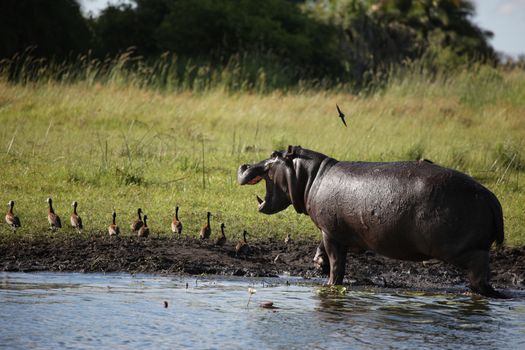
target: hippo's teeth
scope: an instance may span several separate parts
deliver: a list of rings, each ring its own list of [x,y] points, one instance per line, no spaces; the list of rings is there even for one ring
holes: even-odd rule
[[[256,196],[257,200],[259,204],[262,204],[264,202],[257,194]]]

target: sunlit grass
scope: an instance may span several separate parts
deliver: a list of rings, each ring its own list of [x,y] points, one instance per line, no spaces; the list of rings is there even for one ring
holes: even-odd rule
[[[206,211],[212,211],[212,237],[218,235],[220,222],[226,222],[226,235],[237,241],[245,228],[253,237],[285,237],[290,231],[293,238],[320,238],[319,234],[307,216],[296,214],[292,208],[271,217],[257,213],[256,194],[264,195],[264,185],[240,187],[235,180],[239,164],[258,161],[289,144],[301,145],[343,160],[388,161],[425,158],[470,174],[496,193],[504,208],[507,244],[525,244],[525,177],[525,73],[521,71],[504,72],[483,67],[452,76],[403,75],[390,81],[387,87],[367,96],[354,95],[342,90],[300,89],[293,92],[274,91],[260,94],[253,90],[235,92],[220,85],[197,91],[190,89],[157,89],[127,82],[117,75],[104,81],[84,78],[68,83],[51,79],[21,84],[8,83],[4,76],[0,80],[0,191],[2,204],[15,199],[15,211],[21,218],[23,227],[18,232],[25,235],[47,234],[46,197],[53,197],[56,211],[67,225],[73,199],[79,202],[79,212],[85,224],[84,234],[106,231],[114,207],[117,212],[117,221],[124,234],[129,234],[129,226],[139,206],[148,216],[152,234],[170,234],[170,222],[175,206],[179,206],[185,234],[196,236],[206,219]],[[337,102],[347,116],[348,129],[342,125],[334,109]],[[11,235],[8,225],[2,225],[0,233]]]

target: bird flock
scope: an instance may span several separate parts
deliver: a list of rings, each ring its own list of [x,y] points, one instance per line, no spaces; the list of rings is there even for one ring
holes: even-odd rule
[[[142,209],[138,207],[137,214],[137,218],[130,226],[132,232],[139,237],[148,237],[151,232],[147,224],[147,215],[142,216]],[[52,204],[52,197],[46,200],[49,206],[47,218],[51,229],[54,231],[62,227],[61,220],[59,216],[55,213]],[[11,226],[14,231],[21,226],[20,219],[13,213],[13,209],[15,202],[11,200],[8,204],[9,209],[5,217],[6,223]],[[75,200],[72,204],[73,211],[70,217],[71,226],[81,232],[83,228],[82,220],[77,211],[78,204]],[[171,231],[175,234],[182,235],[183,226],[178,216],[179,208],[177,205],[171,224]],[[202,227],[199,233],[200,240],[206,240],[210,238],[211,234],[211,226],[210,221],[211,213],[207,211],[207,222]],[[243,240],[236,245],[236,252],[240,254],[247,254],[250,249],[246,239],[247,233],[244,229],[243,236]],[[116,222],[116,213],[114,209],[112,213],[112,222],[108,227],[109,236],[118,236],[120,233],[120,229]],[[225,225],[221,222],[221,235],[215,241],[216,246],[222,246],[226,243],[227,239],[224,231]],[[345,127],[347,126],[345,119],[345,114],[341,111],[340,107],[336,104],[338,115]],[[291,242],[289,233],[285,240],[286,245]]]
[[[131,232],[137,236],[147,238],[150,234],[150,230],[147,223],[148,216],[143,214],[142,208],[137,208],[137,217],[130,225]],[[62,228],[61,218],[54,211],[52,197],[46,199],[48,206],[48,212],[47,216],[48,222],[52,231]],[[13,212],[15,202],[12,200],[8,202],[9,209],[5,216],[5,222],[11,227],[14,233],[21,225],[21,221]],[[77,211],[78,201],[73,201],[72,206],[73,210],[70,216],[70,221],[71,227],[75,229],[81,234],[83,227],[82,220]],[[235,249],[237,255],[246,255],[250,254],[251,250],[246,238],[248,234],[246,230],[243,231],[243,240],[237,243]],[[171,224],[171,230],[173,234],[182,235],[183,229],[183,225],[179,218],[179,208],[177,205]],[[213,215],[207,211],[207,220],[200,230],[199,237],[202,240],[209,240],[212,232],[210,219]],[[121,231],[116,222],[117,215],[115,210],[112,211],[112,221],[107,228],[109,236],[118,236]],[[221,222],[220,227],[221,232],[220,236],[215,239],[214,244],[218,246],[223,246],[227,241],[225,233],[225,224]],[[287,244],[289,239],[287,235]]]

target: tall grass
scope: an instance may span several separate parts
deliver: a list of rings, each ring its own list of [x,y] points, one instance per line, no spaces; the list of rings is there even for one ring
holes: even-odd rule
[[[246,91],[260,93],[266,93],[276,90],[323,88],[337,85],[330,80],[314,79],[302,80],[303,72],[301,68],[283,64],[269,52],[265,55],[253,54],[242,54],[232,55],[228,60],[207,61],[181,57],[167,52],[154,60],[148,60],[134,54],[133,48],[114,57],[104,59],[94,58],[89,54],[81,55],[65,62],[32,57],[32,48],[28,48],[25,52],[16,55],[10,59],[0,60],[0,76],[10,82],[25,83],[77,83],[81,82],[90,86],[98,84],[152,89],[167,92],[191,91],[195,93],[205,93],[210,90],[219,89],[232,92]]]
[[[18,234],[35,235],[47,234],[45,198],[53,197],[57,212],[67,223],[72,200],[76,200],[88,234],[104,230],[110,222],[113,208],[117,211],[117,221],[127,234],[137,208],[141,207],[148,216],[153,234],[168,234],[171,216],[176,205],[181,206],[180,217],[187,234],[196,235],[209,210],[214,214],[212,226],[217,235],[220,222],[226,222],[226,235],[239,240],[244,228],[255,237],[283,237],[290,232],[292,237],[319,238],[319,233],[307,217],[297,215],[292,208],[270,217],[257,213],[256,194],[264,195],[264,185],[240,187],[235,180],[238,165],[264,159],[274,150],[293,144],[317,150],[339,159],[373,161],[391,161],[423,157],[470,174],[496,193],[504,207],[507,242],[512,245],[525,244],[525,177],[525,72],[519,70],[505,71],[482,66],[449,74],[408,70],[394,72],[384,86],[365,95],[353,94],[344,86],[323,89],[321,83],[298,85],[294,88],[278,89],[273,75],[261,69],[266,78],[253,80],[242,74],[242,64],[224,70],[188,63],[182,71],[167,55],[163,60],[128,70],[128,59],[122,57],[112,63],[80,61],[74,64],[36,67],[26,63],[13,70],[12,62],[4,62],[0,74],[0,162],[0,200],[6,203],[13,198],[23,226]],[[335,110],[336,102],[347,115],[348,129],[342,126]],[[12,235],[6,224],[0,230],[3,235]],[[72,230],[64,229],[55,234],[78,234]]]

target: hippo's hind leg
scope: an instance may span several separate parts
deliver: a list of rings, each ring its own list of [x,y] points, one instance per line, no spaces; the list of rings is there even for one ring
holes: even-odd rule
[[[505,295],[497,291],[490,285],[489,280],[490,271],[489,268],[489,252],[485,250],[476,250],[472,251],[469,251],[453,259],[452,263],[466,270],[469,279],[471,291],[488,297],[497,298],[505,298]]]
[[[342,244],[334,240],[328,238],[324,232],[323,235],[323,242],[325,250],[329,260],[330,266],[330,271],[328,285],[342,285],[344,276],[346,264],[346,257],[348,248]]]

